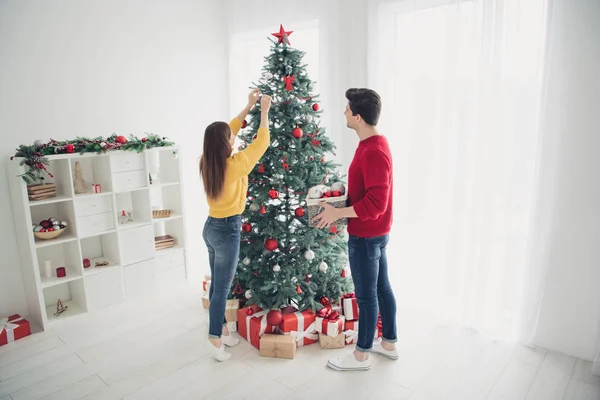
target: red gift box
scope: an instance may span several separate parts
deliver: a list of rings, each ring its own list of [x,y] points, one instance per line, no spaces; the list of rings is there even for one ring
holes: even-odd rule
[[[346,337],[346,345],[352,344],[356,344],[358,336],[359,325],[358,321],[347,321],[346,319],[344,326],[344,333]],[[381,338],[382,336],[382,330],[381,319],[379,316],[375,332],[374,339]]]
[[[309,345],[318,342],[318,334],[316,330],[316,314],[309,310],[305,310],[307,311],[290,313],[283,315],[283,321],[280,325],[281,331],[285,334],[294,336],[298,347]]]
[[[30,323],[25,319],[18,314],[16,314],[6,318],[0,318],[0,346],[20,339],[31,334]]]
[[[238,333],[254,346],[258,349],[260,349],[260,338],[266,333],[276,333],[278,327],[267,324],[267,320],[266,316],[268,312],[256,307],[247,307],[238,310]],[[248,314],[250,309],[252,309],[252,313]]]
[[[346,320],[351,321],[358,320],[359,316],[359,310],[357,300],[354,293],[350,293],[342,296],[341,301],[343,314]]]
[[[335,311],[328,307],[325,307],[317,312],[316,324],[316,328],[317,332],[324,334],[328,336],[335,337],[342,333],[344,329],[345,318],[339,315],[339,312]]]

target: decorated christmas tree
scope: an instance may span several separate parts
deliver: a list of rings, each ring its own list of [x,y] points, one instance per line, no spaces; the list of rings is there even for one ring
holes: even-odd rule
[[[266,56],[262,77],[252,86],[259,88],[261,93],[271,95],[273,100],[270,115],[271,145],[249,176],[246,211],[243,216],[240,262],[233,282],[231,297],[247,298],[247,304],[256,304],[264,309],[276,310],[292,305],[302,311],[308,309],[316,310],[352,290],[351,280],[347,278],[347,249],[344,225],[332,225],[330,229],[317,229],[309,226],[307,199],[310,190],[312,198],[315,192],[329,196],[332,188],[343,188],[342,176],[337,170],[338,165],[329,159],[335,148],[320,122],[320,110],[318,96],[312,94],[313,84],[302,61],[305,53],[290,46],[290,33],[281,28],[269,39],[272,43],[270,54]],[[242,149],[254,139],[260,123],[260,106],[251,111],[239,137],[243,140]]]

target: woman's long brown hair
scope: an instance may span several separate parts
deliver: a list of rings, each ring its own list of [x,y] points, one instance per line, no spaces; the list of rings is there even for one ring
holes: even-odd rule
[[[204,135],[203,154],[200,161],[200,173],[202,177],[205,191],[209,198],[215,200],[221,195],[224,189],[224,183],[227,159],[231,154],[232,149],[229,141],[231,133],[231,130],[228,124],[224,122],[214,122],[207,127]]]

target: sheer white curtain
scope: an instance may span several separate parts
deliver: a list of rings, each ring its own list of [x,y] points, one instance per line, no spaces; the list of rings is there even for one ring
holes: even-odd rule
[[[390,142],[394,156],[395,198],[395,223],[391,238],[390,265],[401,305],[432,312],[438,321],[457,322],[477,330],[488,331],[504,338],[517,338],[519,331],[527,270],[527,252],[535,190],[536,154],[539,132],[546,12],[545,0],[408,0],[400,2],[382,2],[370,19],[372,46],[369,82],[382,96],[384,105],[380,129]]]

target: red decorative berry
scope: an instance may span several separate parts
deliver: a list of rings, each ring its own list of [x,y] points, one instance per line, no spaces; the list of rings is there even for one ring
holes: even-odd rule
[[[270,251],[274,251],[278,246],[278,242],[274,239],[271,238],[266,240],[264,245],[265,249],[269,250]]]
[[[301,128],[297,127],[295,128],[294,128],[292,133],[294,137],[298,139],[302,138],[303,134],[303,132]]]
[[[244,223],[242,226],[242,231],[246,233],[248,233],[252,231],[252,225],[248,223]]]
[[[280,310],[271,310],[267,315],[267,324],[274,326],[278,326],[279,325],[283,322],[283,318],[282,313]]]
[[[273,199],[277,199],[279,196],[279,192],[277,190],[273,189],[271,189],[268,193],[270,198]]]
[[[304,217],[305,213],[305,212],[304,208],[300,207],[298,207],[295,211],[295,216],[299,218]]]
[[[319,105],[316,103],[314,103],[312,107],[312,108],[314,111],[318,111],[319,109]]]
[[[117,143],[122,144],[123,144],[127,143],[127,139],[123,136],[117,136],[115,140],[116,140]]]
[[[314,161],[314,157],[312,156],[310,156],[309,159],[309,161]]]
[[[74,153],[75,149],[75,146],[72,144],[67,144],[65,147],[65,151],[68,153]]]
[[[147,141],[147,137],[146,139],[145,137],[140,140],[145,143]]]
[[[245,119],[242,121],[242,126],[241,124],[242,129],[246,128],[248,123],[247,122]]]

